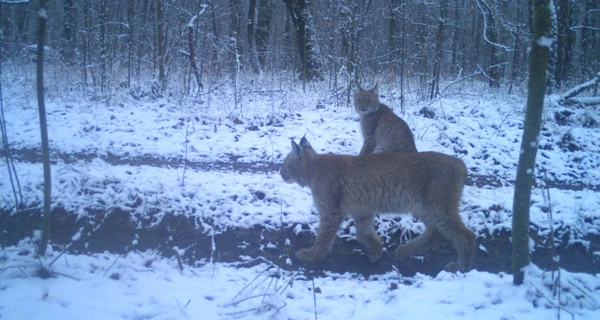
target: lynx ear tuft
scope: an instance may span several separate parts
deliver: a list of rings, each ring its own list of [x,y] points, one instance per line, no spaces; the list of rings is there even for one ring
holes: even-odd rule
[[[312,150],[312,146],[311,145],[305,137],[306,136],[303,136],[300,141],[300,147],[305,148],[311,148]]]
[[[362,88],[359,81],[357,80],[359,79],[356,79],[356,83],[357,87],[359,90],[360,91],[366,91],[366,90]]]
[[[368,91],[370,91],[377,94],[378,92],[379,85],[377,81],[375,85],[371,90]]]
[[[302,150],[301,148],[298,144],[297,145],[293,139],[291,139],[292,151],[295,156],[299,156]]]

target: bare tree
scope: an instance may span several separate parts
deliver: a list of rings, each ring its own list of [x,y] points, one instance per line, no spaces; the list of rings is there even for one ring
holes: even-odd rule
[[[339,88],[339,76],[347,85],[360,77],[384,74],[400,82],[403,91],[426,100],[436,94],[444,80],[476,79],[475,75],[483,77],[493,89],[506,84],[509,91],[527,78],[528,52],[524,40],[530,36],[527,0],[447,0],[435,2],[424,0],[324,0],[320,1],[290,0],[167,1],[163,0],[64,0],[48,11],[49,21],[59,21],[58,27],[47,29],[47,45],[58,49],[66,62],[80,64],[82,87],[112,92],[114,86],[130,87],[129,93],[140,97],[146,95],[149,88],[159,94],[168,85],[183,85],[178,91],[186,93],[191,82],[197,83],[196,73],[205,81],[216,82],[222,77],[250,71],[272,72],[284,76],[288,74],[307,80],[329,77],[332,87]],[[600,2],[593,0],[578,1],[558,0],[557,12],[563,18],[558,26],[557,56],[547,81],[554,81],[563,87],[581,82],[594,76],[600,66]],[[7,59],[27,57],[24,52],[31,50],[28,41],[36,32],[31,0],[0,0],[3,49]],[[186,29],[189,20],[204,5],[207,11],[191,30]],[[188,56],[173,53],[190,51],[190,43],[196,58],[196,68],[192,67]],[[185,81],[168,83],[170,75],[181,77]],[[150,77],[156,86],[148,88],[142,84]],[[131,89],[132,78],[137,78],[139,86]],[[327,71],[322,62],[327,58]]]
[[[75,57],[76,37],[76,32],[77,28],[76,23],[76,7],[73,0],[64,0],[63,7],[63,38],[64,42],[61,48],[61,52],[64,59],[69,62],[72,62]]]
[[[131,87],[131,83],[133,64],[133,56],[135,40],[135,36],[134,7],[134,0],[127,0],[126,9],[128,37],[127,40],[127,88]]]
[[[38,252],[39,255],[45,255],[50,236],[51,208],[51,172],[49,150],[49,143],[47,127],[44,92],[44,50],[46,33],[47,19],[47,0],[40,0],[40,4],[38,16],[38,33],[36,73],[37,98],[40,121],[42,154],[44,178],[44,193],[43,216],[43,222],[42,237]]]
[[[257,11],[257,0],[250,0],[249,5],[247,21],[247,37],[248,45],[250,53],[249,52],[250,63],[252,67],[253,73],[260,73],[261,69],[258,59],[258,53],[257,48],[255,42],[255,30]]]
[[[157,28],[156,33],[157,60],[158,68],[158,86],[161,93],[165,90],[167,84],[166,67],[166,50],[167,44],[165,24],[164,5],[163,0],[156,0],[156,24]]]
[[[440,14],[438,28],[436,38],[436,49],[434,61],[433,76],[430,86],[430,90],[429,99],[435,98],[439,93],[440,72],[442,60],[443,35],[445,20],[445,13],[447,5],[447,0],[440,0]]]
[[[575,39],[575,33],[571,30],[573,19],[573,10],[571,1],[567,0],[558,0],[557,13],[558,31],[557,40],[556,65],[554,75],[554,83],[557,88],[560,88],[565,80],[567,80],[569,71],[571,66]]]
[[[195,77],[197,85],[197,89],[200,90],[203,86],[199,69],[196,64],[195,43],[195,30],[197,26],[199,16],[203,14],[206,9],[205,5],[198,14],[194,15],[187,25],[188,33],[188,39],[189,49],[188,56],[191,70]]]
[[[523,129],[523,134],[515,184],[513,207],[512,234],[512,259],[513,283],[522,285],[524,277],[523,268],[530,262],[529,251],[529,238],[528,234],[529,224],[529,214],[530,202],[538,143],[538,137],[540,129],[543,106],[550,47],[555,40],[551,36],[552,19],[556,19],[551,14],[552,0],[534,0],[533,5],[533,30],[532,45],[530,54],[529,77],[527,106]]]
[[[301,66],[300,78],[305,81],[316,81],[323,80],[322,71],[322,66],[320,58],[320,51],[316,37],[316,32],[313,19],[310,10],[310,3],[306,0],[283,0],[291,16],[295,31],[297,49],[299,54]]]
[[[488,74],[489,86],[493,88],[496,88],[500,86],[500,79],[502,74],[500,50],[501,46],[499,43],[499,35],[496,23],[495,13],[492,7],[484,0],[476,0],[479,6],[484,20],[484,38],[489,45],[490,55],[490,61]]]
[[[264,70],[266,67],[267,58],[268,54],[268,43],[271,32],[272,19],[272,15],[273,5],[272,0],[260,0],[258,7],[258,14],[257,27],[255,30],[255,43],[258,56],[258,60],[261,68]]]
[[[230,42],[230,56],[229,60],[231,65],[231,76],[238,74],[240,67],[240,57],[243,53],[243,48],[241,38],[240,15],[240,7],[241,5],[240,0],[230,0],[229,14],[230,20],[230,36],[229,34]]]

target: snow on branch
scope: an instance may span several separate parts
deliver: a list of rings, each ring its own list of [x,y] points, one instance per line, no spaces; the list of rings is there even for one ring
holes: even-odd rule
[[[193,28],[197,19],[206,11],[207,5],[202,5],[201,8],[200,12],[192,17],[191,18],[187,25],[188,28]]]
[[[580,85],[569,90],[559,97],[558,102],[562,105],[573,105],[577,104],[587,106],[593,105],[600,104],[600,97],[582,98],[572,98],[600,83],[600,71],[594,78]]]
[[[0,0],[0,4],[22,4],[31,2],[31,0]]]
[[[561,104],[565,106],[578,106],[587,107],[591,106],[600,105],[600,97],[582,97],[578,98],[574,97],[576,98],[571,98],[564,100]]]

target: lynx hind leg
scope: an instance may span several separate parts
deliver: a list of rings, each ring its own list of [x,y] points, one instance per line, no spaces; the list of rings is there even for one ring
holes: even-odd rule
[[[431,226],[426,225],[426,230],[421,234],[412,240],[404,244],[402,244],[395,250],[394,255],[394,259],[399,259],[404,258],[423,253],[426,249],[435,243],[443,237],[442,233],[435,228]]]
[[[442,234],[452,242],[458,253],[458,260],[455,262],[451,262],[445,266],[446,271],[455,272],[460,271],[465,272],[471,269],[475,247],[475,237],[473,232],[469,229],[466,226],[462,221],[458,213],[451,216],[446,216],[446,219],[441,220],[437,225],[438,228]]]
[[[296,257],[303,262],[318,262],[324,259],[327,254],[330,250],[339,228],[345,217],[343,213],[339,212],[327,212],[320,215],[319,229],[318,229],[315,242],[310,249],[301,249],[296,252]]]
[[[449,263],[445,269],[452,272],[461,271],[468,271],[471,269],[475,247],[475,235],[463,222],[459,212],[460,201],[462,194],[466,172],[466,167],[462,161],[456,159],[456,163],[448,165],[446,178],[438,180],[430,190],[428,200],[430,212],[425,218],[447,238],[452,242],[458,253],[458,261]]]
[[[382,245],[380,237],[377,234],[374,228],[374,216],[369,217],[355,218],[356,234],[357,238],[360,243],[366,247],[370,261],[375,262],[379,260],[382,254]]]

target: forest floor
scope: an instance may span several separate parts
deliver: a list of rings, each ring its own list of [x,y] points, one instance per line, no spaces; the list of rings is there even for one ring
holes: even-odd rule
[[[0,160],[13,160],[0,169],[0,318],[28,319],[52,318],[145,319],[231,319],[233,314],[245,318],[320,319],[362,318],[551,319],[557,315],[596,319],[600,311],[600,110],[562,107],[549,96],[540,133],[530,211],[531,264],[525,268],[528,281],[519,287],[511,282],[511,226],[515,175],[519,156],[525,105],[523,94],[508,95],[489,90],[484,84],[466,83],[454,94],[431,101],[418,101],[413,97],[400,109],[401,92],[391,85],[382,89],[381,99],[409,124],[419,151],[434,151],[458,157],[467,165],[468,175],[460,206],[460,217],[476,236],[473,271],[454,274],[441,269],[456,258],[456,251],[448,241],[441,241],[422,255],[392,262],[389,252],[425,231],[423,223],[406,213],[380,215],[374,220],[385,250],[379,262],[371,263],[357,240],[353,219],[343,221],[331,253],[319,264],[304,264],[295,258],[295,251],[312,246],[319,223],[310,190],[282,181],[278,171],[290,148],[290,140],[306,136],[318,153],[356,155],[361,148],[362,139],[356,111],[321,84],[303,87],[262,84],[259,88],[245,87],[240,94],[224,87],[201,96],[137,100],[122,91],[108,99],[90,100],[78,94],[48,88],[47,114],[52,180],[51,247],[42,258],[35,253],[42,229],[43,174],[38,110],[29,80],[21,69],[6,75],[4,113],[9,153],[0,150]],[[413,308],[427,300],[427,308]],[[425,117],[424,107],[435,113]]]
[[[356,240],[347,236],[350,232],[347,228],[340,233],[331,252],[324,261],[316,264],[302,264],[293,256],[296,250],[310,247],[314,241],[314,235],[309,232],[296,232],[293,227],[254,226],[250,228],[230,228],[217,232],[206,231],[195,221],[195,217],[168,212],[156,223],[137,224],[131,219],[130,212],[140,205],[141,200],[117,208],[95,209],[82,218],[59,207],[52,210],[52,240],[55,250],[73,254],[89,254],[107,252],[125,254],[131,251],[155,251],[168,258],[181,258],[182,262],[194,266],[210,262],[239,263],[240,267],[250,267],[268,260],[286,270],[295,270],[300,264],[306,270],[322,275],[327,272],[359,274],[366,277],[387,272],[393,267],[406,276],[412,276],[418,273],[434,276],[440,272],[446,264],[456,258],[456,251],[448,241],[442,241],[421,256],[393,262],[385,253],[377,263],[371,263]],[[532,232],[533,239],[538,245],[531,255],[532,262],[545,270],[554,270],[557,265],[551,257],[560,256],[559,267],[572,272],[596,273],[600,272],[600,256],[585,247],[582,243],[600,244],[600,235],[587,234],[580,242],[568,245],[568,234],[561,234],[564,238],[552,245],[536,232]],[[510,230],[505,229],[478,238],[473,267],[477,270],[494,273],[511,272]],[[3,246],[14,246],[41,228],[42,216],[38,208],[33,209],[23,208],[18,215],[0,210],[1,242]],[[153,157],[125,158],[112,155],[98,156],[90,153],[60,154],[54,155],[66,164],[82,160],[89,161],[99,158],[111,165],[144,165],[158,167],[178,166],[173,160]],[[217,161],[213,162],[191,162],[187,164],[191,169],[206,171],[248,172],[253,174],[278,172],[280,164],[263,162],[246,163]],[[466,185],[481,187],[496,187],[501,184],[495,176],[469,175]],[[20,162],[40,163],[40,153],[32,149],[13,150],[13,157]],[[553,188],[568,190],[579,190],[583,188],[597,190],[598,186],[555,184]],[[389,235],[390,250],[402,242],[400,232]],[[174,248],[188,248],[181,257]],[[294,263],[295,267],[291,267],[290,258]],[[79,237],[78,233],[88,235]]]

